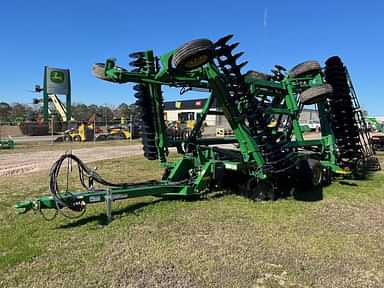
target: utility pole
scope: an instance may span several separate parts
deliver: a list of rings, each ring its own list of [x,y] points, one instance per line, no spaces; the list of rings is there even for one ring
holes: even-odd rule
[[[105,125],[106,130],[108,126],[107,117],[107,105],[105,102],[104,107],[104,113]]]
[[[133,134],[133,116],[131,112],[130,114],[130,144],[132,144]]]

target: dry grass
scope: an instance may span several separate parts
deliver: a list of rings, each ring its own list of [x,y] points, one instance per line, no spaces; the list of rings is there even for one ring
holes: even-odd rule
[[[26,177],[11,177],[0,180],[0,287],[384,287],[384,173],[380,172],[366,181],[337,181],[324,190],[324,200],[316,202],[301,202],[290,199],[264,203],[256,203],[237,196],[211,197],[197,201],[164,201],[151,197],[137,198],[114,203],[114,221],[109,225],[105,226],[104,204],[89,206],[87,213],[82,219],[69,221],[60,217],[51,222],[46,222],[38,215],[15,216],[12,205],[20,199],[47,193],[47,173],[41,173]],[[161,173],[157,162],[143,161],[141,156],[98,162],[99,172],[109,178],[115,180],[139,181],[158,178]]]
[[[7,149],[0,150],[0,155],[3,154],[26,153],[31,153],[41,151],[67,151],[76,149],[97,147],[124,146],[128,144],[136,144],[141,143],[139,139],[135,139],[130,142],[130,140],[121,140],[101,141],[95,142],[91,141],[87,142],[72,142],[52,143],[49,141],[42,141],[24,142],[16,143],[16,148],[11,150]]]

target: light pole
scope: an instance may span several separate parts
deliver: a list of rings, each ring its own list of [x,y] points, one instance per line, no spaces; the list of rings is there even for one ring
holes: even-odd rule
[[[133,115],[134,114],[130,113],[130,144],[132,144],[133,134]]]
[[[107,115],[107,105],[108,104],[104,103],[104,111],[105,125],[106,130],[108,126]]]

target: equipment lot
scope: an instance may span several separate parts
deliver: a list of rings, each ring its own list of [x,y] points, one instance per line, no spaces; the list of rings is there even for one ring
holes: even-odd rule
[[[0,20],[3,30],[0,108],[0,288],[73,288],[171,287],[223,288],[384,288],[384,153],[384,99],[382,95],[383,53],[384,1],[325,1],[311,5],[304,1],[282,3],[275,1],[158,1],[85,1],[52,1],[3,1]]]
[[[152,197],[142,197],[113,203],[114,221],[106,226],[105,204],[91,205],[83,218],[71,221],[61,217],[49,223],[37,215],[30,217],[16,217],[13,207],[14,203],[22,199],[47,193],[47,170],[15,176],[2,177],[0,184],[1,221],[0,236],[0,287],[7,287],[344,287],[381,287],[384,280],[384,220],[384,172],[379,170],[368,181],[339,180],[324,189],[324,199],[316,202],[302,202],[291,199],[266,202],[254,202],[239,196],[215,194],[206,199],[193,201],[167,201]],[[125,156],[121,149],[126,149],[126,153],[141,153],[141,146],[119,146],[119,153],[123,157],[95,162],[99,173],[114,181],[140,181],[160,178],[162,171],[156,162],[144,161],[142,156]],[[102,146],[93,148],[96,156],[103,149],[109,149],[106,155],[113,151],[113,146],[108,148]],[[379,154],[379,159],[383,164],[384,154]],[[1,157],[15,155],[2,152]],[[42,152],[41,156],[56,152]],[[49,217],[53,211],[47,211]]]
[[[109,143],[83,143],[57,144],[51,145],[48,143],[22,144],[19,145],[17,150],[6,153],[5,152],[0,154],[0,176],[20,175],[32,172],[40,171],[49,169],[53,162],[65,151],[72,151],[72,153],[80,156],[86,160],[86,162],[118,158],[130,155],[140,155],[142,152],[142,145],[128,144],[124,141],[115,141],[116,143],[107,142]]]

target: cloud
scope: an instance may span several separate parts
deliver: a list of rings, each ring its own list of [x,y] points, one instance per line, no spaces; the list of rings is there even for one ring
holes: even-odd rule
[[[265,8],[264,11],[263,25],[265,29],[267,26],[267,22],[268,12],[268,8]]]

